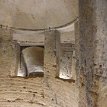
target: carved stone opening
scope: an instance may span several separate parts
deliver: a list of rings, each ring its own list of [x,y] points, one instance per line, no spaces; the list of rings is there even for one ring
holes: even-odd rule
[[[73,51],[73,45],[69,43],[67,44],[60,44],[60,50],[59,55],[57,54],[58,55],[57,60],[58,65],[57,66],[58,72],[58,76],[60,79],[69,80],[71,79],[73,75],[71,74],[73,73],[72,70],[72,62],[73,58],[72,60],[73,54],[74,49]]]
[[[44,63],[44,47],[40,46],[21,46],[20,49],[20,54],[18,64],[17,76],[24,77],[31,77],[42,76],[44,75],[44,71],[43,67]]]

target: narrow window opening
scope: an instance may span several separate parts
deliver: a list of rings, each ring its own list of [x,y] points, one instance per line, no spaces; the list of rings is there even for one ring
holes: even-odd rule
[[[44,71],[43,67],[44,63],[44,47],[42,46],[21,46],[20,49],[20,55],[18,65],[17,76],[22,77],[36,77],[40,76],[39,77],[44,75]]]
[[[58,59],[57,60],[58,64],[57,68],[58,66],[58,73],[59,71],[58,75],[59,73],[58,77],[61,79],[68,80],[72,79],[72,59],[73,51],[72,44],[69,43],[63,44],[60,43],[60,54]]]

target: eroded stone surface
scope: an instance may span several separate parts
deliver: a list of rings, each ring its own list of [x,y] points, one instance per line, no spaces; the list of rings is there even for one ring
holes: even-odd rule
[[[78,0],[45,0],[25,0],[0,0],[0,16],[1,16],[0,20],[0,24],[17,27],[26,28],[34,29],[54,27],[63,25],[72,21],[78,16]]]
[[[2,47],[0,51],[1,56],[0,59],[0,105],[2,105],[2,107],[36,107],[34,106],[39,107],[78,107],[78,90],[75,83],[65,81],[55,78],[56,70],[56,57],[54,51],[54,42],[53,40],[55,39],[52,39],[52,42],[46,45],[45,56],[45,68],[46,70],[44,74],[44,77],[28,78],[28,79],[16,77],[14,78],[9,75],[11,74],[10,67],[11,63],[13,68],[15,64],[13,64],[12,63],[13,60],[14,62],[14,51],[11,44],[12,42],[11,40],[10,42],[6,41],[7,42],[2,41]],[[53,38],[54,37],[54,33],[50,34],[47,35],[51,37]],[[8,36],[7,34],[11,34],[10,33],[6,33],[6,35]],[[4,53],[4,48],[6,52]],[[6,45],[3,44],[7,43],[6,44]],[[11,35],[9,35],[10,36],[11,38]],[[3,34],[5,34],[4,32]],[[4,39],[3,37],[2,39]]]
[[[107,105],[106,106],[107,98],[106,100],[107,90],[107,85],[103,85],[107,83],[106,67],[107,67],[107,59],[106,55],[107,51],[107,44],[106,46],[107,40],[107,18],[107,11],[106,13],[107,7],[107,1],[105,0],[80,0],[80,5],[79,3],[80,9],[80,33],[79,39],[80,45],[80,52],[79,50],[80,58],[80,78],[79,76],[80,80],[80,107],[106,107]]]

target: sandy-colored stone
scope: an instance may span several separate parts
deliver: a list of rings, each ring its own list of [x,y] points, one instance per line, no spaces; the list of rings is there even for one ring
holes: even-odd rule
[[[106,46],[107,40],[107,1],[105,0],[80,0],[79,6],[80,20],[80,24],[79,28],[80,30],[79,34],[80,34],[79,38],[80,50],[79,52],[80,56],[80,69],[79,67],[80,73],[80,84],[81,84],[79,88],[80,89],[79,94],[80,92],[80,107],[106,107],[107,105],[106,106],[107,98],[106,100],[107,90],[107,75],[106,71],[107,65],[107,44]]]
[[[6,47],[4,48],[1,48],[0,53],[2,55],[0,58],[0,107],[36,107],[34,106],[39,107],[78,107],[78,90],[75,83],[67,81],[65,81],[55,78],[56,76],[56,58],[54,50],[54,46],[55,46],[53,39],[50,39],[46,45],[45,48],[45,54],[44,65],[45,69],[44,73],[44,77],[29,78],[25,79],[25,78],[14,77],[10,76],[11,72],[11,68],[10,65],[12,65],[12,61],[14,61],[14,55],[11,53],[14,53],[14,47],[12,50],[12,45],[8,45],[12,43],[12,41],[8,42],[7,40],[5,44],[3,44],[4,42],[3,40],[2,47]],[[53,30],[52,34],[51,32],[46,36],[50,36],[52,38],[54,38],[55,34]],[[4,49],[6,50],[6,53],[4,55]]]

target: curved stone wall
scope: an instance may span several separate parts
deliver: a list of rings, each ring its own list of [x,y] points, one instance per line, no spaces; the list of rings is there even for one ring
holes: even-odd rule
[[[0,47],[1,45],[0,52],[0,56],[1,54],[0,61],[0,107],[2,104],[2,107],[78,107],[78,90],[76,86],[76,83],[71,81],[72,82],[65,81],[55,78],[54,73],[55,71],[56,73],[56,68],[55,64],[54,64],[50,66],[50,63],[56,58],[52,55],[54,55],[54,53],[49,53],[47,50],[45,57],[45,70],[44,77],[28,78],[27,79],[18,77],[11,77],[11,71],[14,71],[15,65],[16,65],[15,60],[16,51],[13,43],[11,39],[11,35],[10,30],[6,30],[0,29],[1,30],[0,33],[1,40],[5,38],[2,37],[9,37],[10,39],[0,42]],[[47,71],[46,67],[50,68]],[[5,35],[7,36],[2,36]]]

